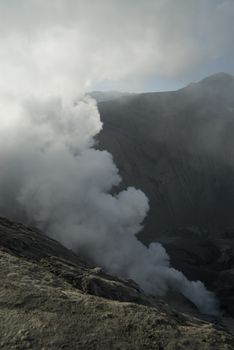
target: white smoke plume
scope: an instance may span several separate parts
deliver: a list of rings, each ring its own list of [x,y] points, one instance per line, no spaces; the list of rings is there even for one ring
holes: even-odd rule
[[[87,56],[81,55],[86,61],[83,66],[79,53],[81,49],[85,50],[85,37],[79,42],[80,34],[75,25],[67,28],[67,21],[63,22],[63,12],[60,17],[51,20],[53,25],[46,25],[46,30],[39,24],[29,23],[31,31],[27,28],[20,32],[1,30],[0,61],[0,121],[0,214],[32,224],[40,228],[67,246],[102,266],[110,273],[136,281],[147,294],[164,295],[169,288],[180,292],[194,303],[204,313],[216,313],[216,302],[214,297],[201,282],[191,282],[180,272],[170,267],[169,258],[161,244],[152,243],[148,249],[134,236],[141,230],[143,221],[149,208],[149,203],[143,192],[131,187],[119,193],[117,187],[121,180],[111,155],[107,152],[94,149],[94,137],[101,130],[102,125],[95,101],[82,96],[89,82],[98,77],[98,72],[92,68],[93,59],[89,48]],[[102,64],[101,78],[108,75],[112,63],[107,60],[107,71]],[[20,23],[20,28],[26,26],[16,17]],[[36,11],[38,6],[34,5],[31,10]],[[60,6],[63,1],[53,2]]]

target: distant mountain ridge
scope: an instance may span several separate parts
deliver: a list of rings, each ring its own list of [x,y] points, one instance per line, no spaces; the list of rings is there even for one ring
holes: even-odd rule
[[[98,102],[103,102],[107,101],[121,98],[125,96],[135,95],[132,93],[127,92],[111,91],[93,91],[86,94],[93,98]]]

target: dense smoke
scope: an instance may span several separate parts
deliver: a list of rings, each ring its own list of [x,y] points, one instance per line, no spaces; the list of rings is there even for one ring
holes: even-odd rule
[[[203,313],[216,313],[216,302],[213,296],[201,282],[191,282],[180,272],[170,267],[168,255],[160,244],[153,243],[148,248],[138,241],[135,235],[141,230],[143,221],[149,208],[149,203],[143,192],[131,187],[119,193],[117,188],[121,180],[111,155],[107,152],[94,149],[94,137],[101,130],[102,126],[95,101],[82,96],[89,80],[93,79],[92,70],[76,68],[76,59],[79,55],[76,46],[78,36],[74,28],[64,29],[62,20],[57,28],[58,23],[52,28],[47,26],[47,33],[41,28],[40,35],[35,29],[30,34],[30,40],[26,39],[28,34],[2,33],[1,54],[1,73],[5,80],[0,83],[0,114],[1,118],[0,133],[0,214],[37,226],[69,247],[100,265],[113,274],[135,280],[145,292],[157,295],[164,295],[169,288],[180,292],[193,302]],[[12,57],[12,53],[18,52],[18,56]],[[101,75],[109,73],[104,71]]]
[[[136,239],[135,235],[141,228],[141,224],[148,210],[148,200],[142,192],[133,188],[111,195],[110,191],[119,184],[120,178],[111,156],[108,152],[95,150],[92,146],[94,137],[101,127],[99,115],[94,101],[87,99],[80,100],[69,106],[64,105],[61,99],[50,99],[42,101],[31,100],[24,104],[19,118],[19,122],[9,126],[8,132],[1,130],[1,145],[0,158],[1,162],[0,185],[0,214],[18,219],[37,226],[70,248],[89,258],[113,274],[133,279],[148,293],[163,295],[169,287],[179,291],[191,300],[204,312],[214,312],[215,302],[212,296],[200,282],[190,282],[179,272],[169,267],[169,259],[163,247],[159,244],[151,244],[148,249]]]

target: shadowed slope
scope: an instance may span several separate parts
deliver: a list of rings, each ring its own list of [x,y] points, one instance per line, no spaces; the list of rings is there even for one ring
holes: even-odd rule
[[[98,104],[104,126],[98,138],[100,148],[110,150],[123,178],[123,186],[130,184],[142,189],[150,199],[150,212],[146,221],[146,226],[141,238],[146,243],[153,241],[168,230],[180,227],[195,227],[212,230],[214,232],[234,227],[234,218],[233,214],[234,198],[234,79],[231,75],[220,73],[205,79],[198,83],[194,83],[179,91],[138,94]]]

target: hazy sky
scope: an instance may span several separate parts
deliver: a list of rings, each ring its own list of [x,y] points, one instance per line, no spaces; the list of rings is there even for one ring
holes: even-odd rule
[[[54,65],[54,75],[59,68],[63,74],[64,66],[69,66],[69,74],[77,76],[77,82],[81,79],[87,89],[155,90],[162,89],[173,89],[181,86],[192,80],[197,80],[209,74],[222,71],[234,73],[234,46],[233,42],[234,24],[234,0],[74,0],[0,0],[0,33],[1,45],[0,50],[1,74],[7,73],[10,80],[9,58],[10,53],[12,66],[16,67],[14,73],[20,73],[22,78],[26,69],[36,69],[32,63],[32,57],[42,75]],[[65,81],[69,80],[66,67],[66,76],[62,74]],[[29,66],[24,62],[30,62]],[[35,81],[40,80],[37,76]]]

